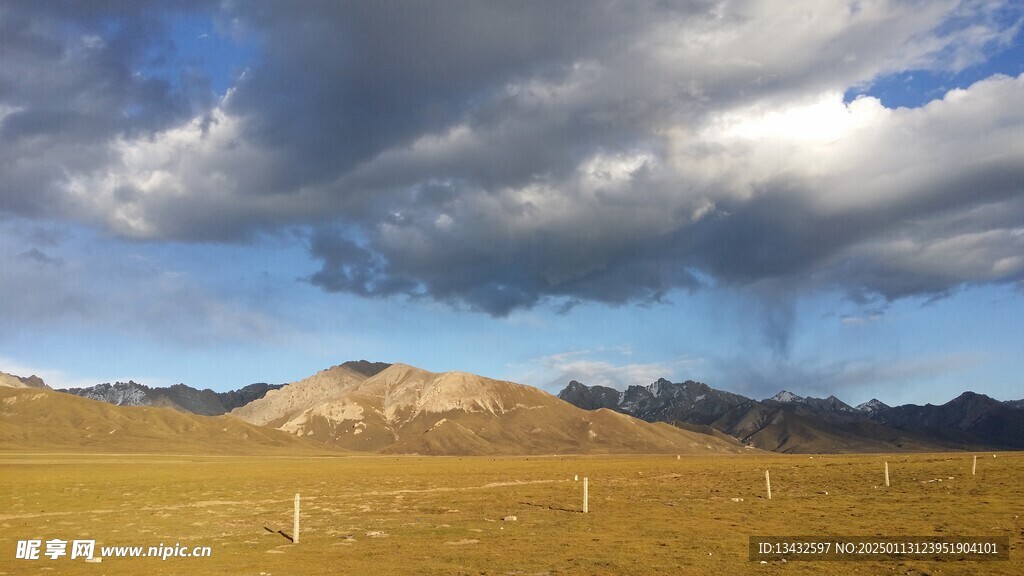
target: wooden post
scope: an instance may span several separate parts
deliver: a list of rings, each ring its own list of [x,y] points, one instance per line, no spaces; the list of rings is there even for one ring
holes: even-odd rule
[[[589,495],[588,492],[588,477],[584,477],[583,482],[583,513],[585,514],[589,513],[588,500]]]
[[[300,523],[299,525],[300,511],[300,494],[296,492],[294,502],[294,508],[293,531],[293,544],[297,544],[299,541]]]
[[[887,488],[888,487],[890,486],[889,473],[888,462],[885,462],[884,473],[885,484]]]
[[[973,458],[972,472],[972,476],[976,475],[977,461],[977,456],[976,454]]]
[[[765,472],[765,476],[767,492],[767,497],[768,499],[772,499],[770,479],[769,471],[767,469]]]

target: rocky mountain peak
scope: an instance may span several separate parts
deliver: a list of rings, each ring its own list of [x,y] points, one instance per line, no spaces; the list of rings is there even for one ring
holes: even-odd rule
[[[889,408],[889,406],[885,404],[876,398],[872,398],[872,399],[857,406],[856,409],[863,412],[868,412],[868,413],[881,411]]]
[[[558,394],[558,398],[583,409],[591,410],[601,408],[616,409],[623,394],[612,388],[598,385],[588,386],[572,379],[567,386]]]
[[[792,393],[786,390],[782,390],[768,400],[784,403],[790,403],[801,402],[805,399],[803,397]]]
[[[656,397],[660,396],[674,386],[672,382],[664,378],[659,378],[657,381],[649,385],[648,389],[651,394]]]

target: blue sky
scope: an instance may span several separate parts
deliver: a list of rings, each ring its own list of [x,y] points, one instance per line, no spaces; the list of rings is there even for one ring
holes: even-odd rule
[[[688,378],[760,399],[784,389],[859,403],[876,396],[887,403],[942,403],[969,389],[1003,399],[1024,398],[1024,11],[1019,2],[806,2],[779,11],[771,2],[637,5],[630,10],[588,2],[411,6],[267,3],[100,6],[0,2],[0,343],[0,370],[69,386],[118,380],[230,390],[256,381],[289,382],[353,358],[408,363],[433,371],[463,370],[558,391],[571,379],[617,387]]]

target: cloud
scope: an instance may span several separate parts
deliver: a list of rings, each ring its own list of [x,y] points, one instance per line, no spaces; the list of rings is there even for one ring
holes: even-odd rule
[[[842,324],[850,326],[863,326],[872,324],[877,322],[884,316],[884,310],[880,309],[871,309],[862,314],[843,314],[840,318]]]
[[[930,357],[884,359],[851,359],[825,363],[813,361],[776,361],[768,365],[740,358],[716,361],[714,367],[719,373],[715,386],[757,399],[769,398],[783,389],[805,396],[824,397],[835,394],[848,403],[857,403],[875,396],[887,403],[904,401],[905,392],[921,382],[932,382],[937,378],[964,372],[977,365],[983,358],[975,354],[950,354]]]
[[[49,256],[38,248],[34,247],[19,254],[19,258],[29,259],[41,264],[56,266],[60,266],[64,264],[63,259]]]
[[[530,372],[518,379],[555,393],[559,392],[572,380],[577,380],[589,386],[600,385],[623,390],[632,385],[647,385],[661,378],[677,378],[676,374],[679,370],[691,368],[702,363],[702,359],[685,357],[670,361],[647,363],[629,362],[628,358],[633,352],[627,348],[616,349],[576,350],[545,356],[532,361],[528,365]],[[624,362],[613,362],[616,357],[621,358]]]
[[[22,214],[74,219],[82,215],[74,212],[74,197],[67,187],[67,176],[102,171],[118,161],[108,146],[117,136],[144,137],[190,117],[192,110],[188,94],[171,79],[141,73],[151,60],[168,52],[161,40],[167,37],[162,3],[140,2],[118,6],[107,3],[9,3],[0,8],[0,34],[4,39],[4,49],[0,57],[0,170],[4,177],[5,192],[0,198],[0,209]]]
[[[886,109],[871,96],[844,103],[842,95],[890,73],[917,69],[956,71],[980,62],[1013,39],[1020,15],[999,3],[806,2],[783,11],[770,2],[694,3],[449,3],[421,7],[383,2],[314,4],[300,10],[278,3],[183,5],[256,40],[260,50],[221,100],[196,99],[184,79],[154,75],[147,55],[172,51],[167,9],[79,7],[65,13],[32,3],[7,6],[0,77],[0,168],[6,182],[0,212],[78,221],[132,238],[194,242],[243,242],[296,227],[310,231],[310,256],[321,266],[307,280],[323,289],[372,297],[425,298],[497,316],[547,303],[565,307],[584,300],[613,304],[664,302],[674,291],[726,286],[748,290],[764,301],[764,334],[778,355],[785,356],[793,313],[786,300],[809,290],[839,290],[861,299],[940,295],[970,284],[1023,281],[1024,161],[1024,77],[994,76],[916,109]]]

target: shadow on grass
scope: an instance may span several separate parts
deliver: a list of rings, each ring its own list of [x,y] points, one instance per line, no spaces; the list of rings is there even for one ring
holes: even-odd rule
[[[264,529],[270,533],[279,534],[289,541],[294,542],[293,537],[285,533],[281,530],[275,531],[268,527],[264,526]]]

